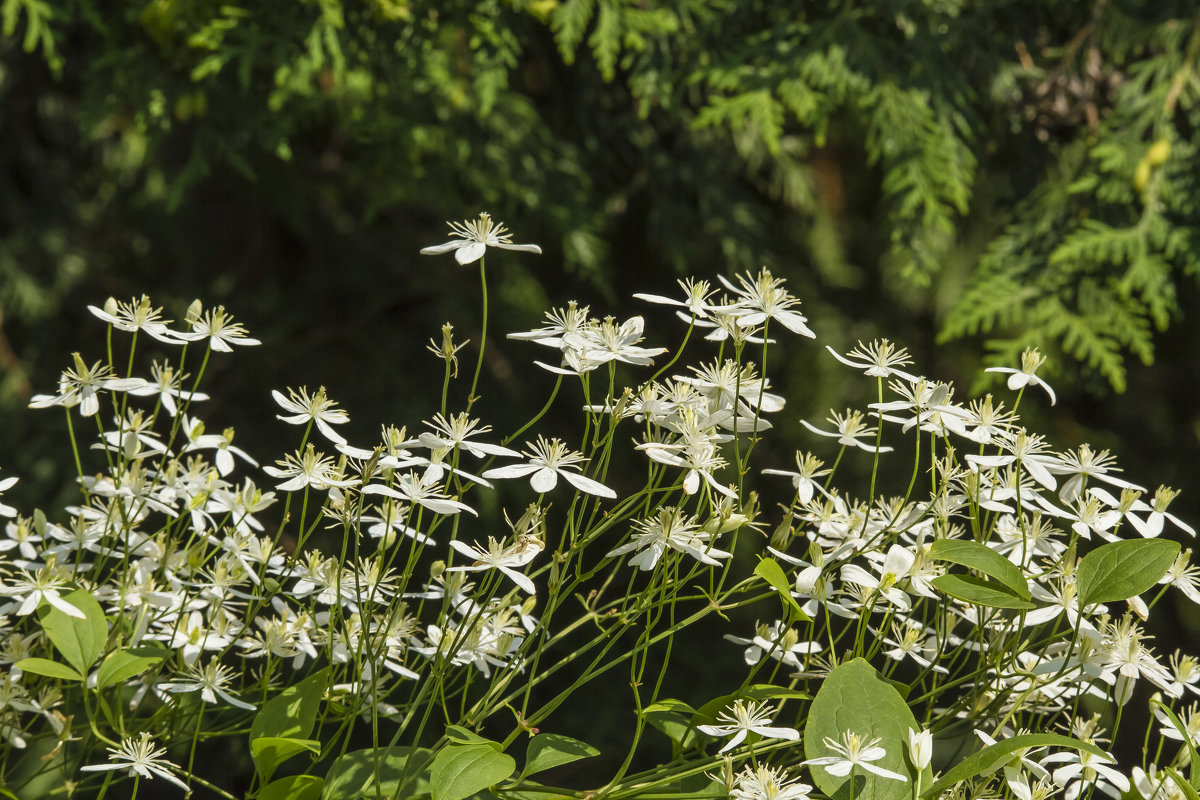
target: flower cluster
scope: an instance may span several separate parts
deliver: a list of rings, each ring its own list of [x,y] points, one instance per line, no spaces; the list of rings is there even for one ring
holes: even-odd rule
[[[228,427],[209,426],[196,409],[208,354],[259,343],[222,308],[190,307],[180,331],[146,297],[91,310],[110,327],[179,353],[142,370],[75,355],[55,394],[34,396],[31,406],[77,408],[99,431],[91,450],[77,446],[79,499],[59,513],[23,512],[9,495],[18,478],[0,477],[0,746],[11,759],[50,760],[76,792],[99,794],[114,780],[157,780],[230,798],[196,753],[201,742],[232,735],[248,745],[262,796],[289,796],[302,776],[329,797],[366,797],[385,770],[401,795],[429,795],[429,781],[460,775],[453,791],[575,795],[586,790],[541,786],[532,775],[596,752],[589,744],[542,731],[575,696],[633,696],[632,749],[652,727],[673,741],[673,761],[633,774],[631,752],[604,791],[625,797],[688,793],[752,800],[893,796],[901,783],[918,795],[1075,799],[1096,792],[1163,800],[1200,739],[1200,665],[1191,654],[1155,652],[1145,626],[1164,596],[1200,604],[1200,570],[1175,540],[1196,532],[1170,510],[1174,489],[1150,491],[1124,476],[1112,454],[1083,445],[1060,450],[1019,419],[1026,386],[1050,391],[1036,350],[1006,372],[1014,397],[959,400],[952,385],[919,375],[906,350],[881,339],[832,356],[864,377],[872,401],[803,425],[804,448],[780,444],[785,400],[764,369],[777,335],[815,336],[783,281],[765,270],[718,282],[681,281],[682,298],[642,294],[640,300],[673,307],[688,331],[665,367],[646,373],[669,348],[649,345],[643,317],[595,319],[577,302],[549,312],[542,327],[510,337],[557,349],[557,385],[579,390],[578,429],[552,429],[542,410],[510,435],[494,432],[473,385],[458,410],[449,402],[460,350],[447,329],[435,355],[447,362],[441,404],[426,420],[363,439],[324,387],[263,392],[298,439],[294,451],[261,467]],[[681,633],[712,638],[704,654],[747,670],[722,697],[698,697],[677,674]],[[540,253],[537,245],[514,245],[504,227],[484,216],[452,226],[453,241],[423,251],[475,262],[490,248]],[[1150,742],[1146,764],[1131,770],[1104,749],[1119,736]],[[1153,729],[1130,733],[1123,706],[1148,701]],[[314,753],[305,775],[273,779],[286,754]],[[867,486],[845,473],[854,458],[871,468]],[[189,347],[205,349],[194,377],[184,370]],[[705,356],[683,358],[695,329]],[[967,775],[972,764],[1002,765],[1004,770]]]

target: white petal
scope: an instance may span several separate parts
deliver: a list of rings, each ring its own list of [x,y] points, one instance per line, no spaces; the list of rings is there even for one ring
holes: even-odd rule
[[[539,465],[523,463],[499,467],[487,470],[481,476],[490,479],[494,478],[499,479],[517,478],[524,477],[531,474],[539,469]]]
[[[457,249],[455,253],[455,259],[459,264],[464,265],[474,262],[483,256],[486,250],[486,245],[479,242],[469,242]]]
[[[501,565],[497,568],[515,582],[522,590],[531,595],[536,594],[536,587],[530,579],[526,575],[508,567]]]
[[[464,247],[467,241],[457,239],[439,245],[431,246],[422,249],[420,254],[431,255],[441,254]]]
[[[558,474],[553,470],[547,467],[541,467],[532,476],[530,482],[533,489],[539,493],[545,493],[553,490],[557,483]]]
[[[565,472],[561,473],[566,480],[578,489],[593,495],[610,499],[616,499],[617,495],[615,491],[604,485],[583,475],[564,471]]]

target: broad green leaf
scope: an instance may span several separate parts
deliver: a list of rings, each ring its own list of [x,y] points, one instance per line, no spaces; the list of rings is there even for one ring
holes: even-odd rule
[[[1092,744],[1058,734],[1025,734],[1008,738],[986,747],[964,759],[948,771],[938,780],[921,793],[924,798],[938,796],[942,790],[956,783],[976,777],[989,775],[1015,758],[1019,751],[1032,747],[1059,747],[1085,751],[1101,757],[1105,756],[1104,752]]]
[[[264,782],[269,780],[279,766],[294,756],[302,752],[309,752],[319,756],[321,747],[319,742],[314,740],[264,736],[250,741],[251,754],[258,773]]]
[[[502,751],[502,747],[500,743],[494,741],[486,738],[464,727],[457,725],[447,725],[446,730],[446,737],[457,744],[484,744],[490,746],[498,751]]]
[[[317,800],[321,798],[325,782],[319,777],[307,775],[296,775],[281,778],[264,786],[257,796],[257,800]]]
[[[284,689],[280,694],[265,703],[251,724],[250,741],[267,736],[281,738],[307,739],[311,733],[329,677],[329,668],[325,667],[301,681]]]
[[[691,706],[679,700],[667,698],[652,704],[643,710],[643,716],[648,723],[665,734],[680,747],[686,747],[695,741],[697,734],[690,724],[690,720],[696,712]]]
[[[587,743],[559,734],[546,733],[536,735],[528,741],[525,766],[521,777],[535,774],[541,771],[582,759],[599,755],[600,751]]]
[[[976,570],[999,582],[1011,590],[1021,599],[1029,600],[1031,596],[1027,582],[1020,568],[1006,558],[987,546],[970,540],[940,539],[933,542],[928,552],[932,558],[953,563]]]
[[[906,757],[909,730],[920,729],[913,714],[900,694],[864,659],[857,658],[835,668],[826,677],[811,704],[804,732],[804,748],[807,759],[841,755],[824,743],[828,739],[841,744],[845,733],[854,733],[869,740],[878,737],[887,755],[874,764],[908,777],[910,782],[881,778],[858,768],[845,777],[834,776],[821,766],[810,766],[810,772],[818,788],[832,800],[848,800],[852,795],[857,800],[910,800],[912,793],[912,773]],[[932,772],[927,768],[923,774],[922,782],[932,780]]]
[[[48,677],[68,680],[83,681],[85,677],[71,667],[52,660],[41,658],[27,658],[16,662],[15,667],[27,672]]]
[[[55,647],[71,665],[80,673],[86,674],[91,667],[103,652],[108,634],[108,628],[103,609],[90,593],[82,589],[77,589],[62,597],[63,600],[83,613],[84,619],[73,617],[46,603],[39,607],[38,614],[41,625]]]
[[[1125,600],[1150,589],[1164,576],[1179,553],[1180,545],[1175,542],[1159,539],[1137,539],[1103,544],[1080,559],[1076,574],[1079,606]]]
[[[762,558],[755,567],[754,574],[766,581],[779,595],[785,609],[790,615],[793,620],[807,621],[811,620],[803,611],[791,593],[791,585],[782,569],[776,561],[770,558]]]
[[[415,795],[428,793],[428,768],[433,756],[433,750],[397,746],[385,749],[364,749],[347,753],[337,759],[327,774],[322,800],[358,800],[375,797],[376,762],[378,762],[379,793],[386,797],[404,798]]]
[[[448,746],[436,755],[431,765],[430,784],[433,800],[462,800],[511,776],[515,770],[515,760],[485,744]]]
[[[957,599],[976,605],[994,608],[1028,610],[1036,608],[1036,604],[1019,597],[1003,584],[987,581],[968,575],[947,574],[933,578],[930,582],[935,588]]]
[[[167,657],[171,653],[163,648],[141,647],[130,649],[121,649],[109,654],[99,668],[97,675],[97,688],[102,690],[110,686],[119,684],[147,670]]]

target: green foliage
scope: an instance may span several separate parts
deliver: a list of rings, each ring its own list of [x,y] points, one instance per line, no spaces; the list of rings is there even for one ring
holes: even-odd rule
[[[1180,551],[1180,546],[1177,542],[1155,539],[1106,543],[1090,552],[1080,560],[1076,575],[1079,603],[1083,605],[1126,600],[1150,589],[1166,574]]]
[[[857,736],[862,743],[875,739],[888,753],[874,765],[905,776],[912,772],[904,757],[908,744],[908,732],[921,730],[905,700],[866,660],[856,658],[833,669],[823,682],[810,708],[803,738],[804,749],[808,760],[839,755],[827,742],[843,744],[847,735]],[[839,778],[823,769],[814,769],[811,774],[817,786],[826,796],[839,800],[858,798],[865,800],[903,800],[912,796],[912,787],[905,781],[879,777],[858,768]],[[932,777],[927,767],[924,771],[926,780]]]

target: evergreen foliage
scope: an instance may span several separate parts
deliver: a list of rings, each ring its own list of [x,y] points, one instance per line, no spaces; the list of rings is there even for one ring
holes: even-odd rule
[[[844,323],[846,344],[880,332],[854,327],[845,300],[871,308],[882,329],[917,346],[933,322],[943,340],[986,335],[992,363],[1010,364],[1029,343],[1048,351],[1060,386],[1073,370],[1125,390],[1132,358],[1147,364],[1200,278],[1196,212],[1200,20],[1193,3],[1116,0],[1065,4],[895,0],[866,4],[785,4],[755,0],[485,0],[481,2],[278,0],[239,4],[198,0],[150,0],[113,9],[94,0],[2,0],[0,181],[0,299],[5,401],[28,397],[32,365],[70,345],[46,338],[45,323],[68,308],[67,294],[132,296],[151,288],[236,303],[261,320],[315,299],[344,308],[347,341],[404,321],[426,332],[457,313],[460,302],[438,277],[398,256],[440,235],[440,215],[492,210],[547,246],[566,269],[613,297],[632,274],[671,277],[769,266],[790,278],[815,315]],[[531,319],[556,289],[532,268],[519,266],[498,299],[514,318]],[[377,292],[380,280],[403,283],[402,300]],[[291,321],[277,335],[293,336],[302,323]]]

